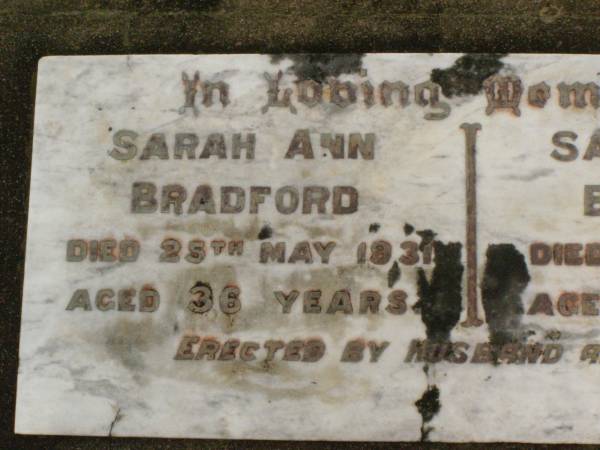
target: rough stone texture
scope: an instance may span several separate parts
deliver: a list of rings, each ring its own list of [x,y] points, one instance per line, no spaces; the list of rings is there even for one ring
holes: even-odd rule
[[[24,250],[35,72],[38,59],[44,55],[151,53],[262,53],[410,51],[596,53],[600,51],[600,3],[595,0],[533,1],[529,0],[475,0],[460,2],[449,0],[340,0],[325,2],[318,0],[179,0],[175,1],[159,0],[3,0],[0,4],[0,79],[2,98],[0,105],[0,196],[2,207],[0,222],[2,233],[0,303],[2,322],[0,328],[0,380],[2,384],[1,447],[8,449],[124,449],[251,448],[314,449],[343,448],[353,449],[390,448],[390,444],[344,443],[284,443],[205,441],[16,436],[12,433]],[[491,448],[490,444],[422,445],[428,448]],[[397,448],[416,448],[411,444],[393,444]],[[548,448],[545,444],[520,448]],[[501,448],[519,448],[516,444]]]

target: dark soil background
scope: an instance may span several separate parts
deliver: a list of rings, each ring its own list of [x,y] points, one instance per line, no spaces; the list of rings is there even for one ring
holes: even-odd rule
[[[485,444],[413,444],[332,443],[67,437],[63,436],[16,436],[13,432],[21,301],[36,69],[37,61],[45,55],[175,53],[215,53],[438,52],[512,53],[517,52],[593,53],[600,51],[600,1],[596,0],[334,0],[10,0],[0,0],[0,229],[2,240],[0,251],[0,414],[1,428],[0,449],[242,449],[319,449],[458,448],[479,449],[502,448],[548,448],[552,446]],[[580,448],[600,448],[596,446],[576,446]],[[553,448],[577,448],[558,445]],[[78,420],[74,409],[73,420]]]

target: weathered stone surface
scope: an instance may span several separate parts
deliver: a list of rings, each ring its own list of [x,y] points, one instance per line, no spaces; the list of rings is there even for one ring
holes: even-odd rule
[[[600,157],[600,138],[597,134],[597,57],[554,55],[360,54],[352,55],[288,55],[54,57],[41,60],[38,77],[16,424],[19,433],[288,439],[594,442],[600,438],[595,428],[598,290],[594,283],[600,251],[595,235],[598,219],[596,157]]]

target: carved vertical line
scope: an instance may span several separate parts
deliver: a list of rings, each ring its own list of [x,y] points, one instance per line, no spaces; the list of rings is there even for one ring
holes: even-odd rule
[[[483,321],[478,316],[478,297],[477,274],[477,197],[476,186],[477,182],[476,163],[476,138],[477,132],[482,128],[480,123],[464,123],[459,126],[465,133],[465,167],[466,189],[466,260],[467,268],[467,319],[461,324],[466,327],[473,327],[482,325]]]

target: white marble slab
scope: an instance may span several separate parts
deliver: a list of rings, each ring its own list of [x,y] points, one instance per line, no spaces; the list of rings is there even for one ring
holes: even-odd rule
[[[19,433],[252,439],[600,442],[600,367],[594,363],[600,346],[598,231],[594,186],[600,184],[600,145],[595,146],[598,123],[597,85],[569,103],[565,83],[598,83],[599,56],[527,55],[465,59],[457,54],[371,54],[343,57],[271,57],[267,55],[189,55],[53,57],[41,59],[38,73],[15,431]],[[410,356],[411,343],[429,338],[429,349],[455,345],[441,362]],[[241,211],[229,213],[220,196],[223,185],[246,195]],[[268,107],[268,78],[275,79],[282,70],[277,101],[290,89],[290,105]],[[161,191],[175,184],[187,195],[179,215],[174,204],[161,204]],[[301,100],[299,78],[314,78],[322,101]],[[323,144],[331,133],[344,136],[343,157],[336,159]],[[428,90],[420,101],[419,89],[432,77],[445,87],[434,106]],[[285,262],[261,261],[261,252],[285,242]],[[408,94],[402,99],[393,91],[386,106],[384,81],[405,83]],[[233,159],[236,133],[244,143],[254,134],[254,158],[242,147],[240,159]],[[295,289],[299,295],[286,314],[276,294]],[[123,261],[118,246],[140,245],[136,261]],[[463,124],[479,124],[474,148],[468,148]],[[223,89],[222,102],[216,89],[210,106],[202,92],[209,82]],[[370,253],[374,241],[390,244],[391,256]],[[192,160],[176,142],[191,143],[194,135],[199,142]],[[211,286],[213,306],[198,301],[201,286]],[[214,212],[210,199],[194,192],[205,184],[214,192]],[[356,86],[356,100],[336,84],[344,81]],[[362,359],[354,362],[347,343],[363,348]],[[329,195],[321,212],[310,195]],[[94,240],[102,240],[100,260],[93,261]],[[377,312],[368,308],[376,294],[382,298]],[[532,87],[545,81],[550,98]],[[495,352],[486,359],[484,351],[490,338]],[[360,262],[361,242],[367,243],[366,261]],[[183,247],[174,262],[173,239]],[[491,101],[481,87],[484,77],[487,81]],[[362,153],[348,143],[363,141]],[[157,188],[153,206],[149,183]],[[221,135],[226,143],[223,155],[218,144]],[[194,360],[203,348],[210,356]],[[467,229],[478,232],[467,243]],[[207,256],[199,259],[200,240]],[[468,179],[474,182],[467,203]],[[137,290],[129,303],[127,289]],[[280,345],[272,356],[266,347]],[[214,340],[222,347],[210,353]]]

